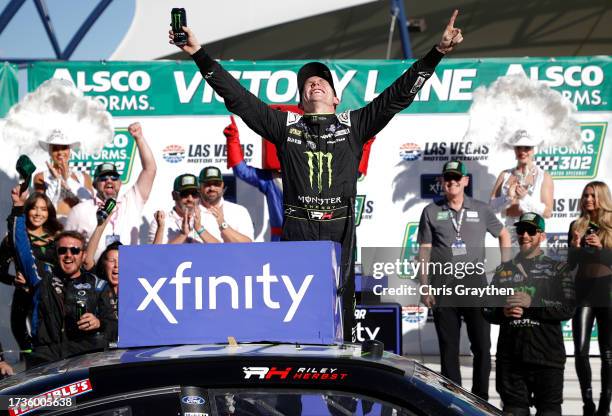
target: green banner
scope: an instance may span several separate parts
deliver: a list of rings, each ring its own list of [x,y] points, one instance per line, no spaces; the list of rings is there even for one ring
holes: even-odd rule
[[[157,61],[151,62],[36,62],[28,72],[28,87],[30,91],[50,77],[69,79],[83,91],[103,102],[111,113],[118,116],[217,114],[228,114],[222,102],[203,79],[192,61]],[[419,93],[415,102],[406,112],[411,113],[463,113],[470,108],[473,91],[479,86],[488,85],[500,76],[522,72],[532,79],[545,82],[575,103],[580,111],[607,111],[612,93],[612,56],[599,57],[472,59],[444,59],[437,68],[435,73]],[[340,110],[357,108],[367,104],[404,71],[409,67],[411,61],[355,60],[337,60],[327,62],[335,76],[336,91],[341,98]],[[305,61],[265,61],[255,62],[234,61],[222,63],[245,87],[267,103],[297,104],[297,91],[296,72]]]
[[[5,61],[0,67],[0,117],[4,117],[9,110],[18,100],[18,82],[17,73],[18,69],[16,65],[13,65]]]
[[[595,123],[580,123],[581,133],[581,141],[579,146],[575,148],[571,148],[566,146],[560,147],[541,148],[535,156],[535,161],[538,166],[548,172],[553,179],[592,179],[597,176],[600,158],[602,151],[604,139],[606,136],[607,122],[599,122]]]

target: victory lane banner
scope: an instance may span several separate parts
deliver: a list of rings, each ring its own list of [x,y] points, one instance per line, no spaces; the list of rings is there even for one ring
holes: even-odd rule
[[[339,282],[339,267],[340,249],[337,243],[320,241],[310,242],[157,245],[120,246],[119,347],[128,347],[177,344],[225,343],[230,335],[240,342],[264,341],[315,344],[330,344],[341,341],[340,302],[336,292]]]
[[[224,104],[205,81],[191,60],[178,61],[132,62],[35,62],[28,71],[28,89],[32,91],[49,77],[69,80],[87,95],[97,97],[114,116],[207,115],[227,114]],[[608,111],[612,87],[608,76],[612,71],[612,58],[600,57],[468,59],[444,59],[405,113],[463,113],[470,108],[473,90],[482,85],[488,85],[502,75],[523,73],[531,79],[542,81],[559,91],[576,105],[580,111]],[[333,75],[337,94],[342,99],[338,111],[362,107],[371,101],[410,66],[413,61],[351,60],[327,61]],[[223,63],[224,67],[251,92],[269,104],[298,104],[297,71],[307,61],[232,61]]]

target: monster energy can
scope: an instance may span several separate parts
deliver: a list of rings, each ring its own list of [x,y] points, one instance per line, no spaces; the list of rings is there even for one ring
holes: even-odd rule
[[[81,319],[81,318],[87,311],[86,305],[85,301],[81,300],[77,300],[76,305],[76,311],[77,321]]]
[[[186,17],[186,13],[184,8],[173,8],[171,12],[171,23],[173,34],[174,32],[173,38],[174,44],[178,46],[182,46],[186,44],[187,36],[182,27],[187,25]]]

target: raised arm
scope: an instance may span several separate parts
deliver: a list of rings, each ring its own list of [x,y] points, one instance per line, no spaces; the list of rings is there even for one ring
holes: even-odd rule
[[[13,209],[9,218],[8,224],[9,234],[11,236],[15,249],[16,259],[20,269],[25,276],[27,284],[31,287],[36,287],[42,280],[46,272],[45,267],[34,257],[27,231],[26,224],[25,215],[23,206],[28,195],[27,191],[22,193],[20,191],[20,186],[17,186],[12,189],[11,195],[13,203]]]
[[[264,102],[247,90],[217,62],[210,57],[201,47],[194,33],[187,27],[182,27],[187,35],[186,45],[178,47],[190,55],[197,65],[203,77],[216,93],[223,97],[226,107],[229,111],[241,117],[252,130],[276,143],[284,138],[284,129],[287,119],[287,114],[270,108]],[[171,44],[173,42],[173,33],[170,29],[169,35]]]
[[[426,56],[416,62],[405,72],[368,105],[351,113],[351,121],[359,138],[364,142],[384,128],[393,116],[409,106],[413,101],[416,95],[425,83],[432,75],[436,66],[445,55],[453,50],[455,46],[463,41],[461,30],[454,26],[459,10],[455,10],[446,27],[438,44],[432,48]]]
[[[132,123],[128,128],[129,133],[134,137],[140,156],[142,166],[142,170],[140,173],[136,182],[136,186],[144,202],[147,201],[151,191],[155,177],[157,168],[153,154],[144,137],[140,123]]]

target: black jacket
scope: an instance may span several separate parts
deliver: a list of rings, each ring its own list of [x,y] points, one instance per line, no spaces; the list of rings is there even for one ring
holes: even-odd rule
[[[282,240],[330,240],[343,243],[345,236],[354,229],[352,218],[357,179],[363,144],[386,126],[393,116],[411,104],[415,96],[433,72],[443,55],[434,48],[424,58],[416,62],[402,75],[369,104],[359,109],[336,114],[320,114],[302,115],[274,110],[247,90],[217,62],[212,59],[201,49],[192,56],[206,80],[223,99],[228,110],[240,116],[251,129],[275,144],[282,168],[283,198],[285,213]]]
[[[570,318],[574,315],[575,303],[574,283],[567,264],[542,255],[529,259],[522,259],[519,254],[515,259],[501,264],[496,270],[492,283],[495,287],[510,288],[527,292],[532,297],[531,306],[525,309],[522,319],[512,319],[504,316],[502,307],[491,307],[483,308],[483,314],[489,322],[500,325],[500,332],[497,347],[497,356],[498,360],[544,365],[563,368],[566,358],[561,326],[561,322]]]
[[[60,269],[38,259],[34,255],[25,227],[25,220],[21,214],[15,218],[13,233],[18,263],[26,278],[27,284],[34,290],[34,307],[32,323],[32,332],[36,355],[37,349],[46,351],[42,360],[47,361],[90,350],[105,347],[108,343],[105,336],[106,325],[113,324],[115,320],[113,311],[104,300],[104,295],[111,290],[107,282],[88,272],[82,270],[80,276],[73,279],[64,277]],[[76,325],[79,318],[77,311],[77,302],[85,303],[87,312],[93,313],[100,321],[101,326],[96,332],[79,330]]]

